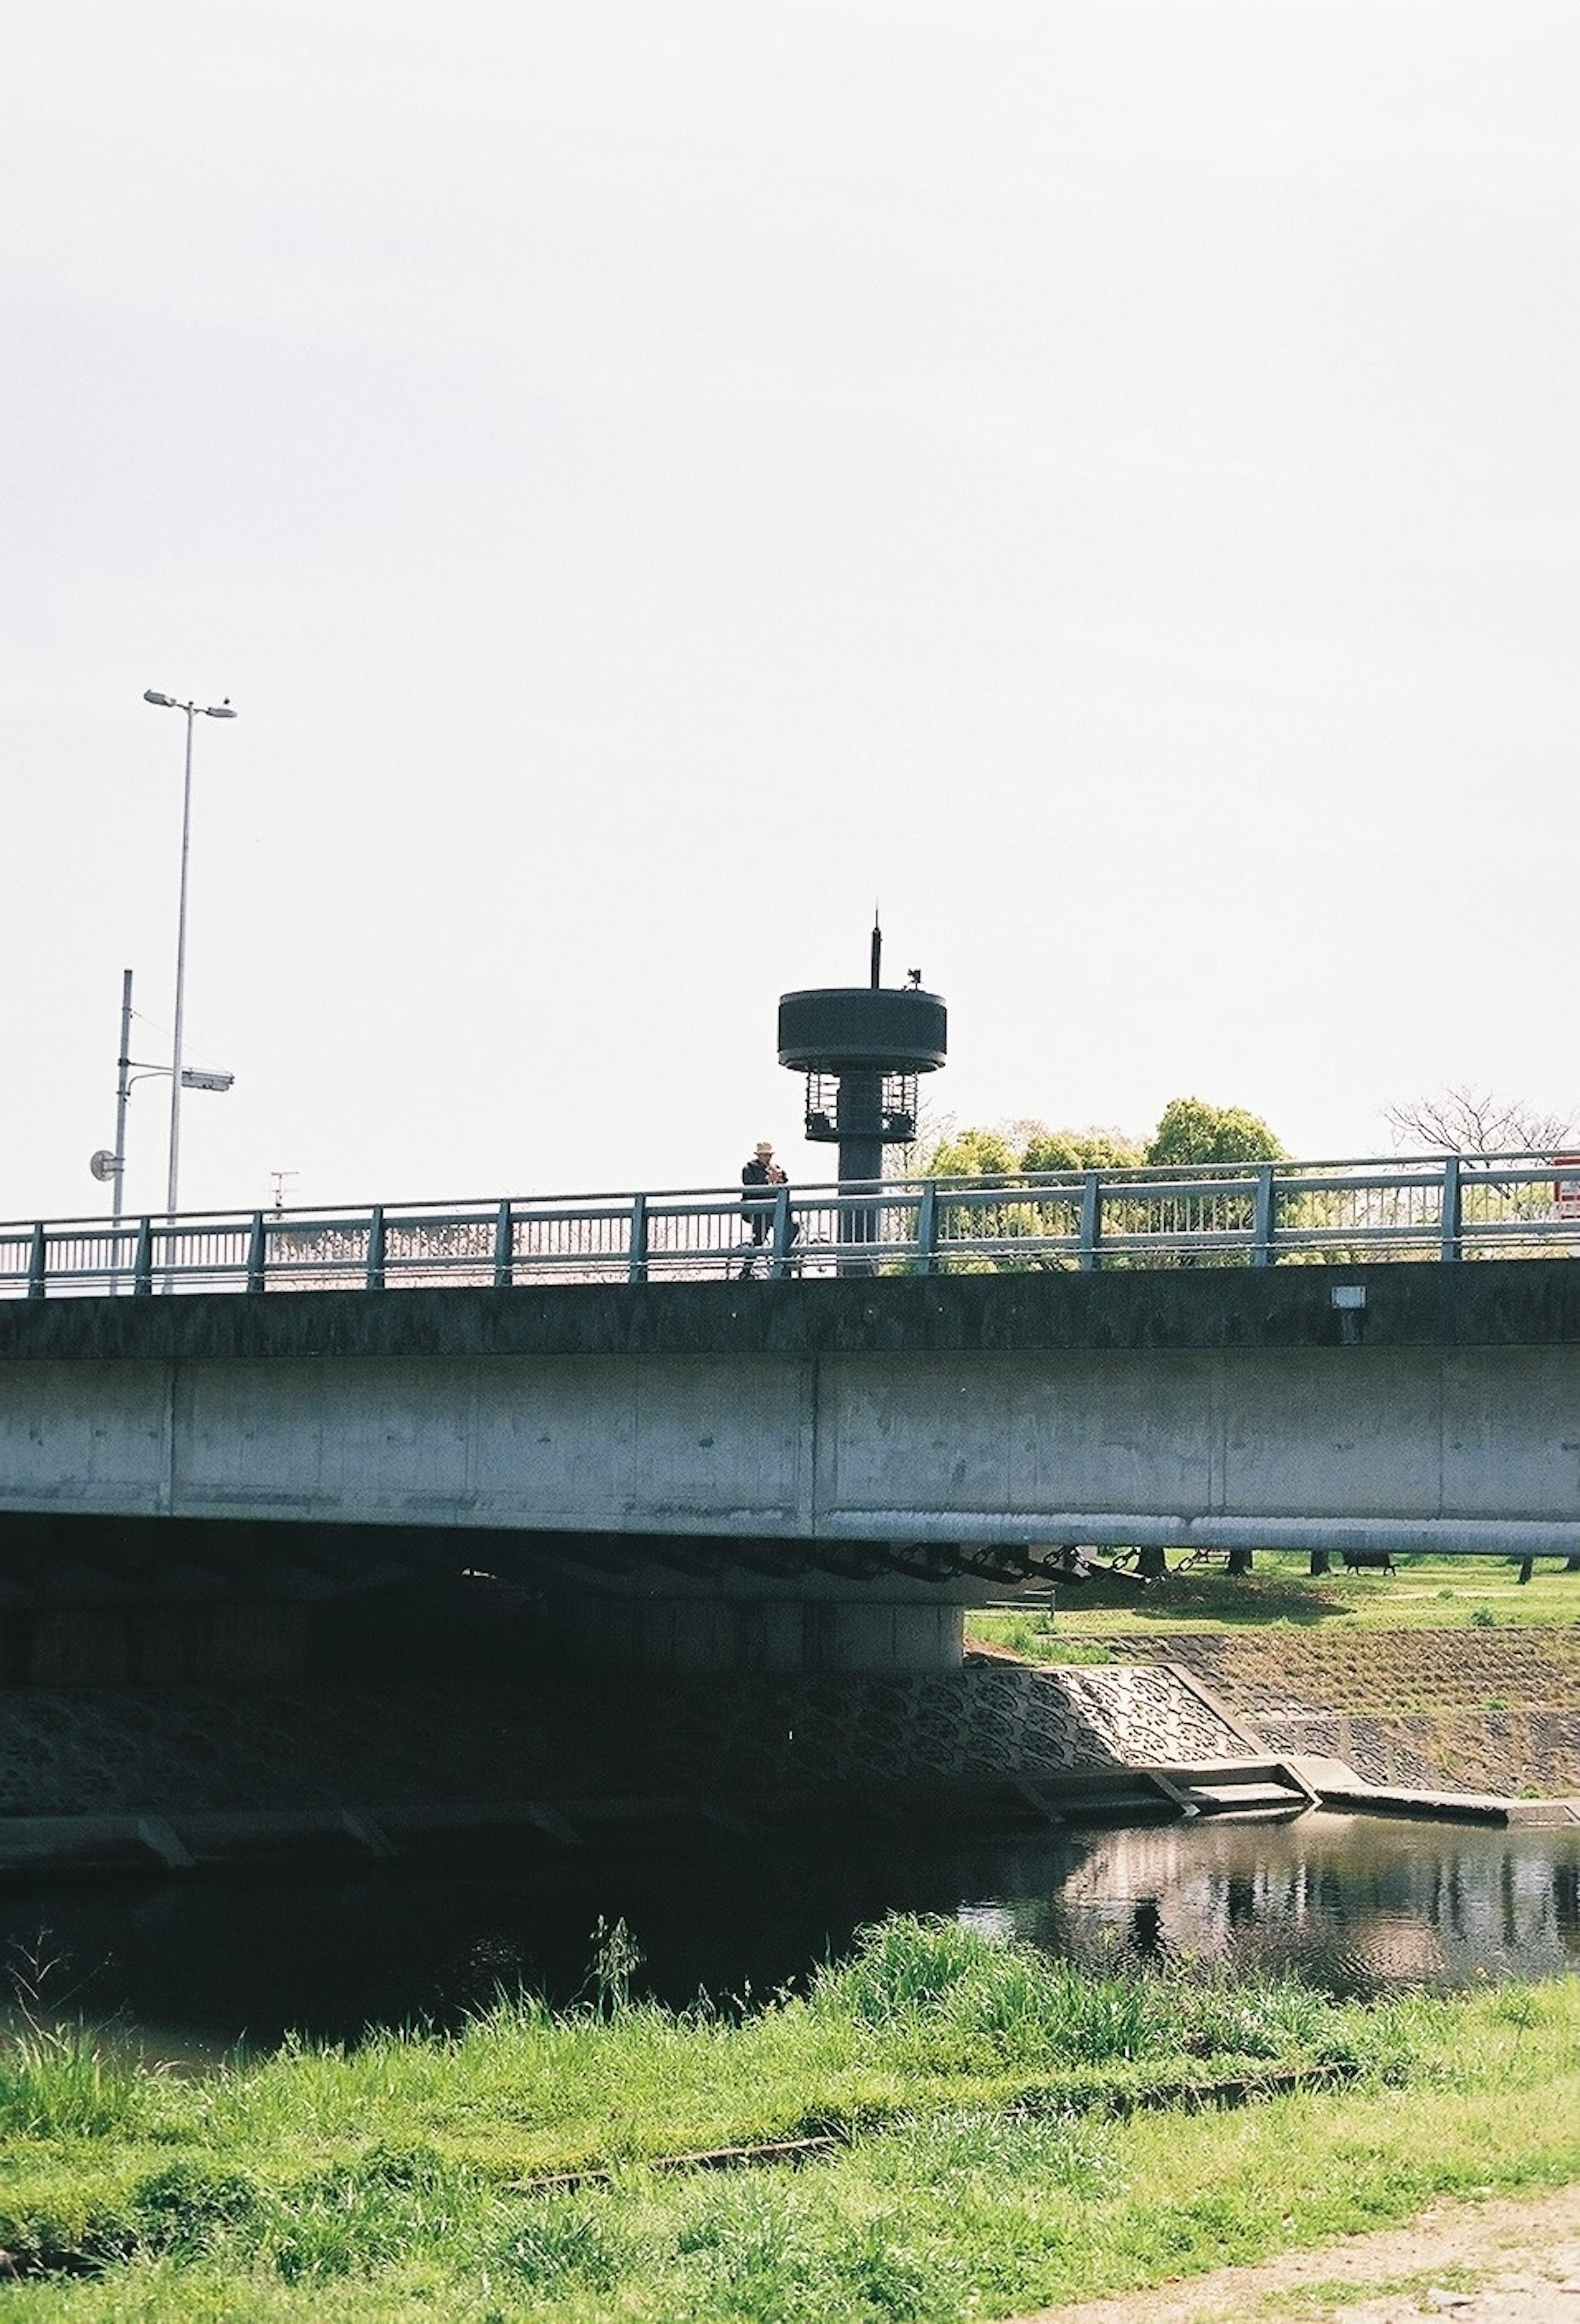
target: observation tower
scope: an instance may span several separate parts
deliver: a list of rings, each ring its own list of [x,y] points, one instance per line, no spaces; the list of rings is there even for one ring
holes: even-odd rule
[[[805,1074],[805,1136],[812,1142],[837,1145],[841,1189],[875,1188],[882,1178],[883,1147],[909,1143],[916,1137],[918,1077],[944,1066],[947,1042],[947,1007],[941,997],[921,989],[919,971],[912,971],[901,987],[885,990],[881,983],[882,932],[873,923],[868,985],[794,991],[782,995],[778,1009],[778,1054],[781,1065]],[[858,1243],[878,1240],[878,1204],[852,1205],[843,1240]],[[859,1258],[842,1271],[866,1271]]]

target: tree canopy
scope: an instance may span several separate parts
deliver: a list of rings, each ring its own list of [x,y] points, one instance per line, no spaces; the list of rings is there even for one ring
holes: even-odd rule
[[[1218,1106],[1193,1096],[1169,1100],[1143,1157],[1149,1165],[1172,1167],[1287,1160],[1287,1150],[1265,1121],[1243,1108]]]
[[[924,1159],[924,1175],[975,1176],[1011,1179],[1030,1172],[1118,1168],[1140,1166],[1145,1157],[1140,1142],[1113,1129],[1053,1130],[1039,1120],[1022,1120],[1000,1128],[970,1127],[940,1139]]]
[[[1259,1162],[1287,1158],[1286,1150],[1266,1122],[1243,1108],[1216,1106],[1193,1096],[1170,1100],[1150,1142],[1145,1142],[1113,1127],[1051,1128],[1039,1120],[1021,1120],[995,1127],[974,1126],[953,1131],[938,1139],[923,1157],[922,1169],[926,1176],[981,1177],[1009,1182],[1030,1173]]]
[[[929,1176],[998,1177],[1013,1176],[1025,1167],[1006,1132],[987,1127],[971,1127],[940,1139],[924,1159],[924,1173]]]
[[[1141,1143],[1113,1129],[1091,1129],[1084,1130],[1048,1130],[1039,1125],[1032,1125],[1022,1148],[1022,1166],[1029,1170],[1107,1169],[1138,1167],[1144,1157]]]

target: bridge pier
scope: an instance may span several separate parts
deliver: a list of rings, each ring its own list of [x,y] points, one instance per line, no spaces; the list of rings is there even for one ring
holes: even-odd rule
[[[840,1603],[826,1599],[578,1595],[548,1601],[541,1637],[547,1652],[596,1667],[661,1674],[845,1674],[880,1677],[957,1670],[963,1658],[965,1607],[938,1600],[883,1600]]]

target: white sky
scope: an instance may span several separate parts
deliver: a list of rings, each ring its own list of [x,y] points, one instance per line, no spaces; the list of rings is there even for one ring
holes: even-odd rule
[[[1177,1093],[1251,1106],[1307,1157],[1384,1149],[1381,1105],[1458,1079],[1580,1108],[1575,769],[1580,12],[1554,0],[0,0],[0,779],[4,784],[0,1216],[102,1210],[87,1157],[111,1141],[120,971],[136,970],[139,1056],[169,1053],[183,721],[142,704],[143,687],[237,704],[235,724],[199,723],[187,998],[189,1061],[234,1069],[235,1091],[184,1102],[182,1206],[251,1206],[284,1167],[298,1204],[725,1183],[764,1133],[801,1178],[828,1176],[773,1049],[781,990],[864,980],[873,899],[882,896],[891,982],[914,964],[950,1002],[952,1062],[931,1093],[939,1113],[1149,1128]],[[165,1085],[143,1083],[132,1106],[128,1203],[162,1201]]]

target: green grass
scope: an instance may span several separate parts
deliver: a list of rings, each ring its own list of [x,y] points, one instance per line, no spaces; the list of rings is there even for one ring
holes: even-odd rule
[[[1057,1661],[1063,1665],[1103,1665],[1117,1659],[1113,1649],[1099,1640],[1071,1637],[1061,1618],[1043,1611],[972,1611],[966,1615],[966,1645],[992,1646],[1032,1662]]]
[[[1313,1578],[1306,1554],[1261,1551],[1250,1575],[1231,1578],[1219,1563],[1192,1567],[1140,1591],[1098,1581],[1057,1591],[1051,1618],[1041,1610],[973,1612],[966,1618],[967,1639],[1000,1646],[1039,1662],[1074,1662],[1086,1658],[1076,1649],[1132,1633],[1281,1626],[1330,1629],[1443,1629],[1473,1627],[1580,1626],[1580,1573],[1568,1572],[1561,1560],[1539,1561],[1529,1584],[1518,1583],[1518,1563],[1503,1558],[1399,1558],[1396,1574],[1335,1572]]]
[[[76,2135],[100,2135],[130,2128],[147,2112],[154,2093],[153,2080],[125,2061],[105,2053],[89,2035],[78,2027],[51,2027],[29,2020],[0,2053],[0,2138],[48,2139]]]
[[[4,2292],[11,2319],[632,2319],[632,2324],[855,2324],[855,2319],[987,2318],[1100,2291],[1115,2291],[1399,2219],[1436,2196],[1545,2187],[1580,2178],[1580,1993],[1574,1981],[1453,2000],[1409,1998],[1369,2010],[1281,1982],[1089,1975],[953,1923],[896,1920],[866,1933],[849,1961],[743,2017],[630,2006],[606,1989],[602,2006],[565,2015],[504,2000],[457,2035],[380,2035],[352,2050],[292,2047],[199,2080],[132,2073],[92,2107],[73,2095],[51,2112],[37,2088],[0,2140],[0,2242],[21,2257],[91,2271],[23,2277]],[[832,2126],[845,2143],[799,2170],[655,2172],[654,2157]],[[1191,2097],[1223,2075],[1324,2067],[1347,2079],[1221,2111]],[[553,2192],[523,2182],[592,2163],[606,2180]]]

